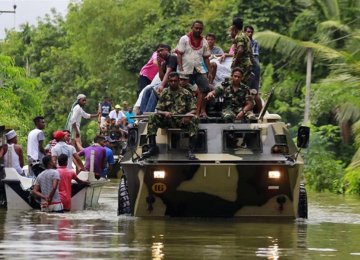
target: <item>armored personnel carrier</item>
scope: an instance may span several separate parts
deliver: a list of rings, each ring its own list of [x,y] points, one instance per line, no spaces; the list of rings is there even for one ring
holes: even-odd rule
[[[307,218],[307,206],[306,193],[302,183],[303,161],[299,153],[299,148],[306,148],[309,140],[309,128],[301,126],[298,131],[297,147],[290,135],[286,124],[282,122],[279,115],[266,112],[272,94],[256,119],[251,122],[243,122],[225,123],[219,118],[211,118],[199,124],[198,138],[195,151],[198,160],[189,160],[186,155],[189,139],[188,134],[181,129],[159,129],[156,138],[160,150],[159,154],[141,161],[141,154],[147,142],[146,136],[147,120],[140,121],[139,125],[129,131],[127,152],[121,162],[123,177],[119,189],[119,214],[130,212],[133,216],[150,217],[168,216],[175,217],[272,217]]]

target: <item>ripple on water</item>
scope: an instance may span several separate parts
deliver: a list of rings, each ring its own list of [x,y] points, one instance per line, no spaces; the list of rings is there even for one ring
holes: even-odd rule
[[[296,259],[333,258],[342,259],[353,256],[359,256],[358,246],[354,239],[360,231],[360,227],[347,224],[360,224],[359,200],[349,202],[341,197],[316,194],[309,198],[309,219],[283,222],[279,221],[254,221],[245,222],[235,219],[155,219],[137,218],[129,216],[117,216],[117,183],[105,188],[99,201],[100,205],[97,209],[59,214],[50,214],[33,211],[15,213],[7,212],[3,217],[3,230],[0,245],[0,258],[17,259],[29,258],[48,259],[53,257],[75,259],[80,258],[95,259],[115,258],[150,259],[238,259],[262,258],[273,259]]]

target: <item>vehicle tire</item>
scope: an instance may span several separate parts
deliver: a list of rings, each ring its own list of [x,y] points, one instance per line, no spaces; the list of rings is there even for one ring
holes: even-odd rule
[[[127,181],[125,176],[123,175],[120,180],[118,192],[118,215],[127,214],[131,213],[130,205],[129,196],[127,188]]]
[[[298,218],[302,218],[307,219],[308,217],[308,210],[307,195],[306,191],[305,186],[304,184],[300,184],[299,196],[298,211]]]

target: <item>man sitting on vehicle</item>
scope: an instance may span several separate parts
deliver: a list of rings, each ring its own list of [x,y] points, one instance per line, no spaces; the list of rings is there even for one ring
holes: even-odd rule
[[[211,70],[211,78],[210,76],[211,81],[209,81],[209,84],[213,84],[216,75],[217,69],[217,64],[215,61],[215,60],[218,56],[221,60],[221,56],[219,56],[224,54],[224,52],[220,47],[216,46],[215,47],[216,39],[216,35],[212,33],[209,33],[206,35],[206,39],[208,43],[210,51],[211,51],[210,62]]]
[[[185,89],[179,86],[179,75],[175,72],[169,73],[169,88],[164,89],[156,108],[157,109],[157,113],[150,116],[147,129],[147,133],[149,140],[149,150],[143,154],[142,158],[146,158],[158,154],[159,150],[156,144],[156,135],[159,127],[164,128],[168,127],[185,128],[189,133],[190,137],[188,157],[191,160],[197,159],[193,153],[195,148],[197,131],[198,131],[198,119],[194,116],[196,111],[196,107],[191,93]],[[177,115],[186,115],[183,117],[174,117]]]
[[[176,71],[177,65],[177,58],[175,54],[171,54],[171,46],[164,44],[160,44],[157,49],[158,59],[157,63],[159,68],[159,77],[161,81],[159,85],[154,86],[150,85],[152,87],[145,87],[140,106],[140,113],[149,112],[154,112],[158,100],[158,96],[162,91],[167,86],[168,76],[171,72]]]
[[[231,76],[231,81],[225,81],[213,91],[209,92],[206,98],[208,100],[215,97],[222,96],[224,100],[224,104],[222,114],[223,119],[227,122],[233,122],[233,120],[251,119],[253,116],[252,110],[254,105],[253,97],[248,87],[241,82],[243,77],[243,71],[239,68],[233,68]]]

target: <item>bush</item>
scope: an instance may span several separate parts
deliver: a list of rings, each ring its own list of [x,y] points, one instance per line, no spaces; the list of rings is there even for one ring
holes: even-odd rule
[[[346,170],[344,178],[344,182],[346,190],[346,193],[351,194],[360,194],[360,168],[356,168],[348,167]]]
[[[337,158],[334,152],[330,150],[329,143],[329,139],[332,136],[325,134],[333,131],[324,131],[324,129],[313,127],[310,142],[309,148],[305,154],[305,176],[308,186],[318,192],[326,190],[337,193],[343,193],[344,188],[343,184],[344,168],[343,162]],[[332,128],[335,126],[327,126]]]

